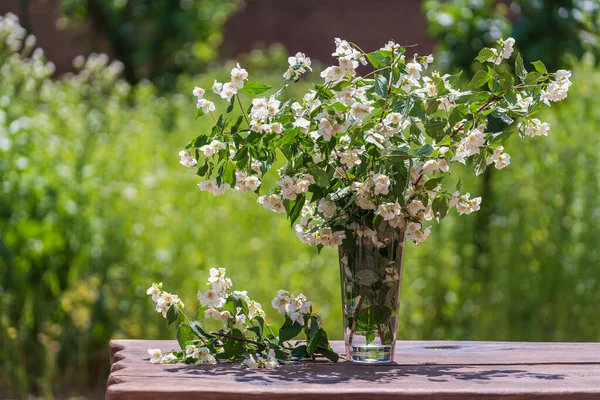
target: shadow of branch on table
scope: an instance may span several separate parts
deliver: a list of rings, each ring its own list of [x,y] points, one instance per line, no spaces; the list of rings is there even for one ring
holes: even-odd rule
[[[443,382],[455,380],[474,381],[488,381],[501,378],[514,379],[524,379],[556,380],[565,379],[564,375],[558,374],[536,373],[516,368],[506,368],[507,366],[430,365],[406,366],[393,364],[387,365],[362,365],[350,364],[345,362],[337,364],[316,362],[317,363],[300,363],[283,365],[276,370],[249,370],[233,363],[227,363],[208,366],[189,366],[166,369],[167,372],[178,373],[179,377],[188,377],[213,379],[219,375],[238,382],[247,382],[262,385],[272,385],[284,383],[305,383],[334,384],[344,382],[358,382],[362,381],[378,383],[399,382],[401,377],[423,377],[432,382]]]

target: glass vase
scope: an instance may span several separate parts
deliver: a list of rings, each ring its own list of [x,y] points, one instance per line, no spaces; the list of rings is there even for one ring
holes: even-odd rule
[[[399,308],[405,239],[404,232],[390,228],[385,222],[377,230],[377,236],[372,235],[375,231],[369,229],[357,230],[352,241],[339,247],[340,270],[341,280],[344,334],[347,360],[360,363],[386,363],[394,361],[394,357]]]

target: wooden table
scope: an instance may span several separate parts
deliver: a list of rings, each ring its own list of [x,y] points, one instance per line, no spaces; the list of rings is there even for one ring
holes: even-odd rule
[[[369,399],[495,399],[600,399],[600,343],[537,343],[491,342],[402,341],[397,343],[396,364],[381,366],[359,365],[343,361],[336,364],[325,362],[300,363],[282,366],[274,371],[252,371],[244,369],[236,363],[222,363],[214,366],[154,365],[149,362],[147,348],[161,348],[163,352],[178,348],[176,341],[115,340],[110,343],[111,373],[108,379],[106,399],[212,399],[216,400],[245,399]],[[341,353],[343,344],[334,341],[332,347]]]

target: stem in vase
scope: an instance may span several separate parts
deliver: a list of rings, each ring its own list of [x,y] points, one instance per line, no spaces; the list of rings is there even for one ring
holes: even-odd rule
[[[353,336],[356,326],[357,317],[361,307],[364,300],[364,296],[361,295],[358,303],[354,313],[352,325],[350,334],[349,335],[348,344],[352,344],[352,340]]]

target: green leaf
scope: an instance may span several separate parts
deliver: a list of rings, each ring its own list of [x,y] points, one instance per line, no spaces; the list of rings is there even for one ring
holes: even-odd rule
[[[184,350],[187,342],[189,342],[195,339],[194,334],[189,324],[184,323],[180,323],[177,329],[177,332],[176,337],[181,349]]]
[[[444,218],[446,216],[448,209],[448,205],[449,199],[445,196],[439,196],[434,199],[432,206],[433,211],[436,216],[440,219]]]
[[[484,63],[490,58],[494,56],[494,52],[489,48],[483,48],[479,53],[477,57],[476,56],[476,60],[482,63]]]
[[[534,67],[536,71],[542,74],[548,74],[547,68],[543,62],[538,60],[531,63]]]
[[[169,308],[167,312],[167,325],[171,325],[173,323],[178,320],[179,310],[177,306],[173,304]]]
[[[430,137],[435,138],[439,138],[446,128],[447,124],[447,120],[439,117],[435,117],[428,120],[424,124],[426,132]]]
[[[444,177],[445,176],[440,176],[438,177],[432,178],[427,181],[424,186],[426,190],[432,190],[440,184]]]
[[[376,77],[374,86],[375,92],[375,94],[384,99],[387,97],[388,85],[388,78],[385,77],[384,74],[378,74]]]
[[[192,331],[198,338],[203,339],[210,338],[214,337],[214,336],[206,332],[199,321],[191,321],[189,325]]]
[[[327,336],[326,332],[322,329],[317,327],[313,330],[311,326],[311,334],[308,343],[307,347],[307,351],[310,357],[314,357],[314,352],[321,343],[324,338],[327,342]]]
[[[226,110],[227,115],[228,114],[232,112],[233,110],[235,100],[235,96],[234,98],[233,96]]]
[[[390,65],[392,62],[392,52],[389,50],[378,50],[367,54],[367,58],[375,69],[378,69]]]
[[[524,80],[524,82],[526,85],[530,85],[537,84],[540,79],[542,76],[542,74],[534,71],[535,72],[529,72],[526,76]]]
[[[340,358],[338,354],[331,349],[331,347],[318,346],[316,349],[316,352],[322,355],[331,361],[335,363],[338,362],[339,358]]]
[[[222,338],[223,342],[223,349],[228,358],[236,358],[242,355],[245,350],[244,342],[234,338]],[[239,329],[234,329],[229,333],[233,336],[237,338],[244,338],[243,334]]]
[[[305,196],[306,195],[302,194],[297,197],[297,198],[290,212],[289,217],[292,228],[295,222],[301,214],[303,208],[305,204]]]
[[[310,174],[314,177],[315,181],[315,182],[318,186],[326,188],[329,187],[330,182],[329,175],[327,172],[322,169],[314,167],[309,170]]]
[[[271,89],[271,87],[259,82],[255,81],[247,81],[242,89],[239,89],[242,91],[249,94],[260,94],[270,89]]]
[[[206,162],[201,166],[199,167],[196,174],[199,176],[204,176],[208,170],[209,166],[208,162]]]
[[[380,279],[379,277],[373,270],[369,269],[364,269],[359,271],[355,274],[358,284],[364,286],[370,286],[379,281]]]
[[[391,310],[389,307],[376,304],[371,306],[360,311],[357,316],[357,320],[362,323],[370,327],[381,324],[386,324],[391,316]]]
[[[375,338],[375,333],[372,331],[365,333],[366,346],[367,344],[367,346],[371,343],[372,343]]]
[[[307,351],[307,346],[305,345],[299,345],[292,349],[291,354],[292,357],[300,359],[306,358],[310,357]]]
[[[527,73],[526,69],[525,69],[523,60],[520,54],[518,52],[516,57],[515,64],[515,71],[518,77],[523,81],[526,77]]]
[[[234,124],[231,128],[231,134],[233,134],[237,132],[238,131],[241,124],[243,120],[243,116],[239,116],[235,123]]]
[[[412,157],[418,157],[422,156],[426,157],[430,155],[433,151],[434,150],[432,146],[428,144],[427,144],[413,152]]]
[[[480,69],[473,77],[469,84],[469,87],[476,89],[481,87],[485,85],[490,79],[490,76],[487,71],[481,70]]]
[[[283,342],[288,341],[296,337],[302,330],[303,326],[296,322],[293,322],[287,315],[285,321],[279,332],[279,343],[283,345]]]
[[[196,116],[196,120],[201,117],[204,116],[204,112],[203,112],[202,108],[198,108]]]

